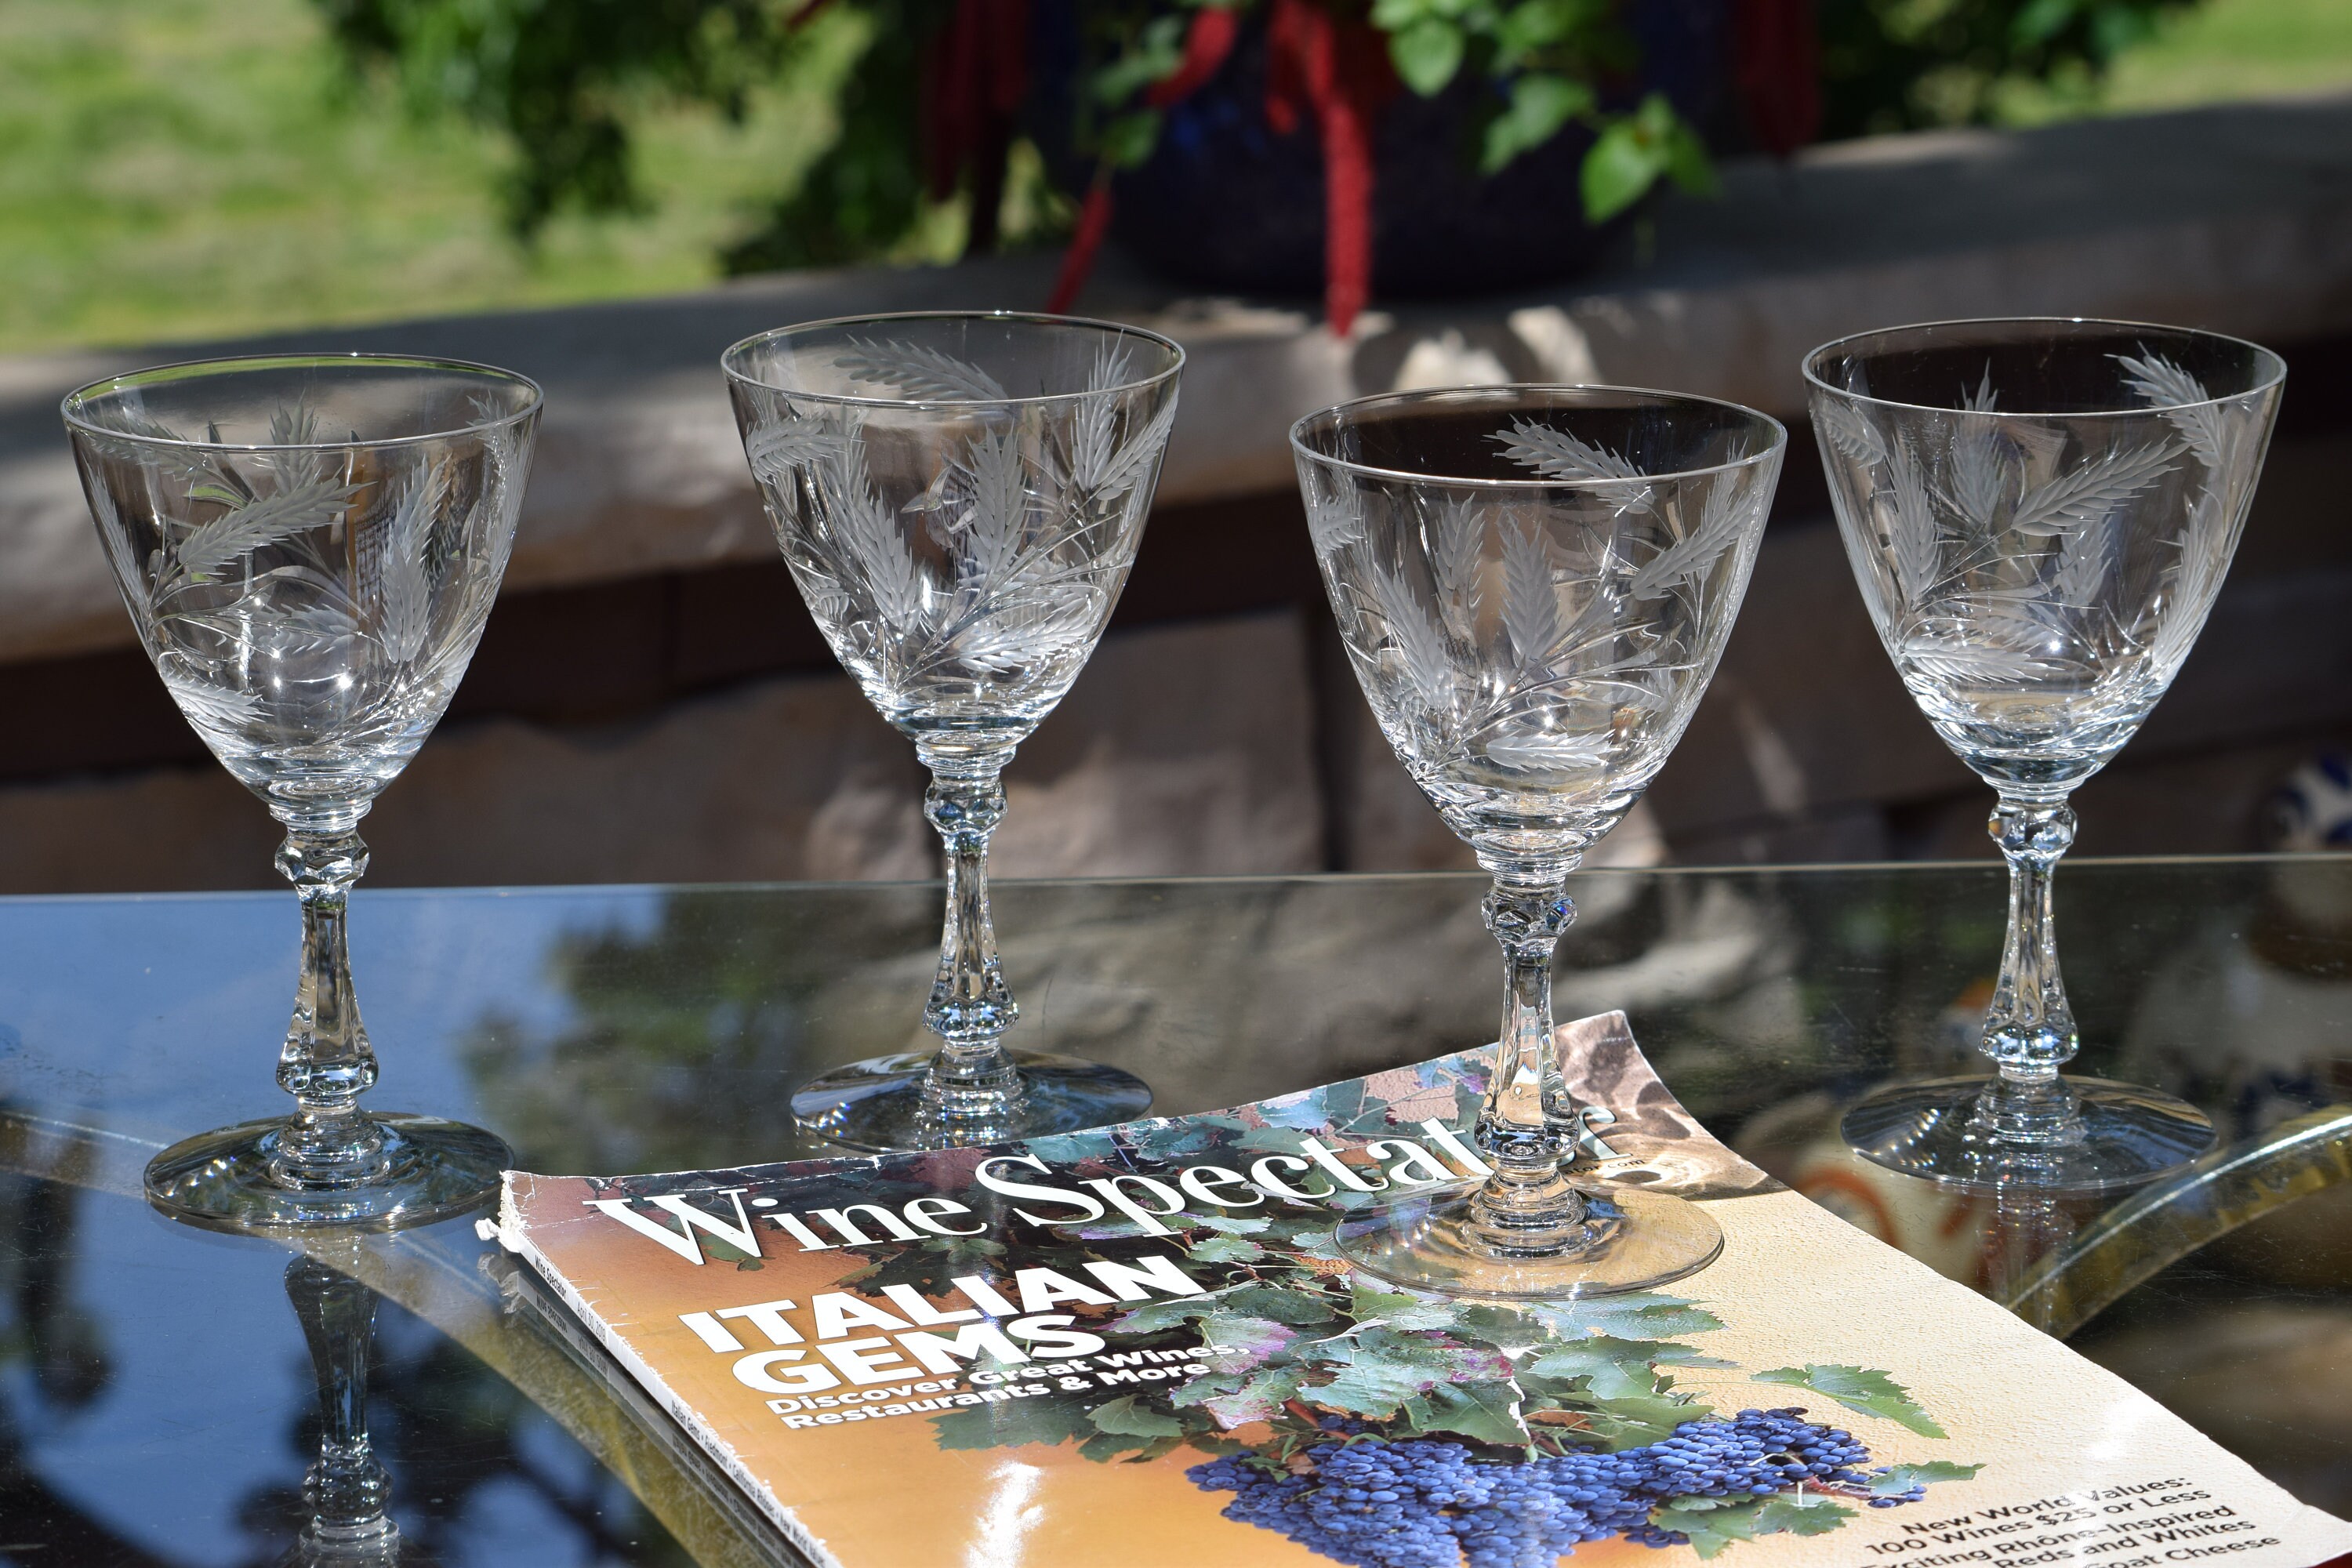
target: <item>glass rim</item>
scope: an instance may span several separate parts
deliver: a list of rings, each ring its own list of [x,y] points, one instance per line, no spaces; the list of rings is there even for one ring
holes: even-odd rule
[[[1787,426],[1774,416],[1743,404],[1696,394],[1604,383],[1513,383],[1419,388],[1369,395],[1327,405],[1294,421],[1287,437],[1295,455],[1326,467],[1365,477],[1424,484],[1440,484],[1495,489],[1609,492],[1637,484],[1681,480],[1734,470],[1762,462],[1785,450],[1789,437]],[[1619,478],[1487,477],[1453,476],[1385,468],[1317,451],[1307,445],[1302,433],[1315,421],[1378,405],[1409,405],[1466,395],[1566,392],[1627,394],[1727,410],[1763,423],[1772,437],[1760,451],[1723,462]]]
[[[1173,339],[1150,329],[1102,318],[1061,315],[1039,311],[962,310],[916,310],[827,317],[764,330],[738,340],[719,354],[719,367],[730,380],[784,395],[843,406],[885,409],[933,408],[1003,408],[1050,405],[1146,390],[1178,377],[1187,363],[1186,350]],[[991,398],[976,397],[895,398],[822,392],[777,385],[741,368],[740,360],[754,348],[791,336],[826,329],[895,322],[943,321],[1013,322],[1076,328],[1147,340],[1168,351],[1172,358],[1163,369],[1100,388]]]
[[[2211,407],[2275,391],[2286,378],[2287,367],[2284,355],[2251,340],[2203,329],[2157,322],[2091,316],[2000,316],[1923,321],[1867,330],[1834,338],[1810,350],[1800,362],[1801,374],[1809,385],[1829,395],[1877,406],[1937,414],[1961,414],[1996,419],[2105,418]],[[1817,373],[1822,356],[1872,340],[1963,327],[2046,327],[2073,326],[2158,332],[2236,345],[2252,351],[2259,363],[2266,361],[2265,372],[2245,389],[2193,402],[2137,405],[2128,407],[2062,410],[1995,409],[1969,410],[1876,396],[1832,384]]]
[[[69,428],[109,439],[136,442],[159,448],[250,452],[376,449],[457,437],[519,423],[544,409],[545,391],[530,375],[482,363],[439,356],[354,351],[346,353],[238,355],[172,362],[100,378],[71,390],[60,402],[59,414]],[[121,430],[94,421],[80,410],[98,395],[144,385],[163,385],[242,372],[355,365],[391,370],[428,370],[463,373],[526,388],[530,397],[520,409],[447,427],[390,437],[288,443],[217,441]]]

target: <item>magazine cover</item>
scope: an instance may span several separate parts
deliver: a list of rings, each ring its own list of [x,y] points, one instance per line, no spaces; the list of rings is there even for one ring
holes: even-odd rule
[[[1710,1137],[1671,1099],[1615,1013],[1561,1026],[1563,1067],[1579,1100],[1615,1112],[1586,1135],[1598,1174],[1705,1201],[1727,1237],[1721,1258],[1669,1290],[1559,1304],[1475,1302],[1406,1292],[1355,1273],[1331,1250],[1331,1226],[1351,1206],[1483,1174],[1472,1138],[1490,1051],[1472,1051],[1240,1109],[978,1149],[616,1178],[509,1173],[498,1231],[811,1562],[859,1568],[938,1563],[1053,1568],[1357,1564],[1359,1568],[1673,1568],[1727,1557],[1742,1568],[2236,1564],[2305,1568],[2352,1551],[2352,1526],[2302,1504],[2131,1387],[1973,1293],[1786,1191]]]

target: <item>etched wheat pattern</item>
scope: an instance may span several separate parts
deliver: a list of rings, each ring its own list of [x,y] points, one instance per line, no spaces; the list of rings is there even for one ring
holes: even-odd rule
[[[1412,525],[1384,529],[1365,513],[1382,500],[1370,487],[1327,493],[1318,481],[1307,485],[1310,525],[1336,584],[1347,638],[1391,735],[1420,771],[1443,777],[1477,771],[1532,776],[1599,773],[1612,767],[1675,707],[1681,679],[1710,657],[1703,644],[1727,556],[1753,536],[1764,488],[1740,468],[1672,485],[1651,480],[1607,450],[1522,420],[1496,439],[1554,456],[1570,450],[1580,477],[1632,480],[1650,518],[1628,545],[1594,523],[1631,514],[1622,492],[1594,495],[1579,525],[1562,530],[1557,503],[1422,493]]]
[[[971,676],[1014,682],[1083,657],[1098,633],[1135,552],[1150,478],[1165,447],[1176,408],[1172,391],[1152,404],[1123,391],[1131,378],[1127,353],[1111,342],[1093,358],[1083,392],[1051,413],[1009,401],[994,376],[936,350],[892,342],[856,342],[834,362],[858,380],[922,401],[972,403],[969,425],[919,496],[894,510],[873,477],[874,411],[795,406],[789,395],[768,398],[750,423],[744,443],[751,468],[769,495],[781,540],[813,612],[853,665],[904,698],[922,683]]]
[[[2137,618],[2116,602],[2122,542],[2114,520],[2173,472],[2189,444],[2119,436],[2067,463],[2067,432],[1999,414],[1989,368],[1974,388],[1963,388],[1957,410],[1920,427],[1896,416],[1880,419],[1848,403],[1824,397],[1814,409],[1820,436],[1859,479],[1859,518],[1878,547],[1857,574],[1870,609],[1903,662],[1932,681],[1967,685],[2027,685],[2066,674],[2091,679],[2116,656],[2138,650]]]

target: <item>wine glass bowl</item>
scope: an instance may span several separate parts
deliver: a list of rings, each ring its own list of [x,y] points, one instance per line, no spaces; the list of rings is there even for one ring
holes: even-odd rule
[[[277,864],[296,886],[304,917],[303,965],[278,1078],[298,1102],[294,1116],[209,1132],[164,1151],[146,1172],[150,1200],[182,1218],[228,1228],[396,1227],[461,1213],[492,1194],[509,1152],[493,1135],[456,1122],[360,1110],[377,1064],[352,989],[344,930],[348,890],[368,864],[356,825],[438,723],[479,639],[510,552],[541,395],[526,377],[460,362],[378,355],[276,355],[163,367],[97,382],[68,395],[62,412],[100,542],[140,638],[172,699],[215,754],[289,829]]]
[[[1159,335],[1108,322],[1003,313],[931,312],[816,322],[765,332],[732,346],[722,359],[746,454],[793,578],[822,635],[879,713],[911,742],[932,777],[925,811],[946,846],[949,888],[940,968],[924,1021],[944,1042],[937,1054],[899,1053],[837,1068],[794,1095],[795,1117],[827,1142],[859,1149],[943,1147],[1003,1141],[1128,1120],[1148,1108],[1150,1091],[1132,1075],[1076,1058],[1006,1050],[1001,1039],[1019,1016],[995,953],[985,875],[987,839],[1005,809],[999,775],[1017,748],[1068,690],[1098,641],[1132,565],[1175,411],[1182,351]]]
[[[1313,542],[1344,646],[1379,726],[1408,772],[1495,880],[1484,912],[1507,957],[1506,1010],[1495,1073],[1476,1139],[1494,1173],[1472,1191],[1393,1203],[1339,1226],[1340,1250],[1370,1272],[1414,1287],[1482,1297],[1576,1297],[1646,1289],[1703,1268],[1721,1247],[1720,1232],[1700,1208],[1664,1194],[1604,1186],[1575,1169],[1583,1114],[1566,1093],[1556,1056],[1550,1005],[1551,955],[1573,915],[1566,883],[1585,851],[1629,812],[1688,725],[1722,652],[1748,578],[1785,445],[1785,431],[1762,414],[1707,399],[1614,388],[1511,386],[1389,395],[1343,405],[1299,421],[1291,437]]]
[[[1891,1086],[1856,1103],[1843,1123],[1848,1142],[1874,1162],[1949,1183],[2101,1191],[2144,1182],[2196,1157],[2213,1141],[2211,1124],[2189,1105],[2149,1089],[2059,1075],[2080,1042],[2057,966],[2050,879],[2076,828],[2068,795],[2129,742],[2179,672],[2220,592],[2258,479],[2285,368],[2275,353],[2232,338],[2168,327],[2092,321],[2021,320],[1942,323],[1869,332],[1817,348],[1805,361],[1814,425],[1846,549],[1871,618],[1904,683],[1944,742],[1998,794],[1990,830],[2011,868],[2010,929],[1981,1045],[1996,1076]]]

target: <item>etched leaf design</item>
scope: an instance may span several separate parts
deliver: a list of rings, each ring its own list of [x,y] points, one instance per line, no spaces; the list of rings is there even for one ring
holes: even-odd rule
[[[1635,573],[1627,591],[1634,600],[1644,601],[1662,598],[1675,586],[1698,580],[1732,547],[1752,522],[1763,495],[1763,487],[1742,485],[1742,474],[1736,470],[1717,475],[1704,501],[1699,522],[1690,533],[1659,553]]]
[[[148,589],[145,574],[110,492],[101,485],[89,487],[88,495],[104,550],[121,590],[144,601]]]
[[[236,730],[259,723],[265,717],[259,698],[253,692],[216,686],[202,678],[173,668],[159,668],[159,673],[168,691],[187,719],[200,726]]]
[[[1017,428],[979,434],[969,444],[959,469],[969,489],[970,502],[960,529],[973,574],[981,583],[993,582],[1013,560],[1021,544],[1028,506],[1021,437]]]
[[[1549,478],[1567,479],[1639,479],[1641,471],[1627,459],[1603,447],[1588,443],[1570,433],[1525,419],[1516,419],[1509,429],[1494,433],[1489,438],[1504,446],[1504,456]]]
[[[777,483],[786,482],[793,469],[819,463],[837,454],[842,439],[820,420],[793,418],[756,426],[745,443],[746,454],[756,478]]]
[[[280,447],[313,446],[319,442],[319,428],[316,412],[298,399],[291,406],[282,405],[273,411],[268,433],[268,445]]]
[[[1354,498],[1345,492],[1332,497],[1308,496],[1307,509],[1310,535],[1317,555],[1327,558],[1345,547],[1363,542],[1366,537],[1363,521]]]
[[[2117,507],[2147,488],[2168,472],[2182,448],[2165,443],[2108,453],[2025,493],[2018,502],[2010,525],[2018,532],[2042,537],[2053,536],[2070,526],[2093,524],[2105,520]]]
[[[2217,499],[2210,493],[2200,504],[2178,545],[2179,558],[2168,604],[2151,646],[2151,656],[2160,668],[2173,668],[2185,659],[2220,589],[2230,562],[2231,543]]]
[[[1484,517],[1468,500],[1452,496],[1438,502],[1434,514],[1426,521],[1424,541],[1435,584],[1443,605],[1465,625],[1475,621],[1481,594],[1480,568],[1486,528]]]
[[[1549,552],[1539,522],[1507,520],[1500,528],[1504,582],[1503,624],[1514,651],[1523,665],[1538,665],[1560,637],[1559,605],[1552,579]]]
[[[822,469],[830,504],[828,521],[852,570],[862,580],[877,610],[892,628],[903,633],[920,626],[929,581],[884,500],[876,493],[866,461],[863,445],[854,431]]]
[[[2106,580],[2120,541],[2111,531],[2087,527],[2075,529],[2063,536],[2056,556],[2056,565],[2049,579],[2049,598],[2053,605],[2073,609],[2085,609],[2095,603]]]
[[[1437,714],[1450,713],[1455,693],[1454,674],[1442,632],[1433,625],[1402,580],[1384,568],[1375,568],[1371,579],[1375,598],[1374,607],[1389,629],[1391,641],[1405,668],[1408,679],[1424,707]]]
[[[1888,443],[1870,420],[1846,402],[1824,398],[1814,405],[1813,412],[1818,428],[1834,448],[1856,463],[1869,468],[1888,461]]]
[[[341,519],[356,487],[320,480],[295,485],[236,508],[193,531],[179,546],[176,563],[190,577],[205,575],[253,551]]]
[[[2114,356],[2124,370],[2126,382],[2152,405],[2159,408],[2210,472],[2222,469],[2230,445],[2230,426],[2222,409],[2213,402],[2201,382],[2160,354],[2146,353],[2144,357]]]
[[[1906,447],[1897,436],[1886,447],[1886,465],[1889,476],[1888,495],[1893,512],[1887,539],[1900,592],[1907,607],[1922,602],[1936,577],[1937,527],[1925,480]]]
[[[414,477],[397,497],[383,539],[377,607],[380,636],[386,653],[396,662],[412,664],[425,647],[429,627],[431,588],[427,563],[427,548],[444,486],[444,475],[438,470]]]
[[[1068,584],[1051,591],[1013,597],[953,640],[952,656],[970,668],[1002,676],[1048,662],[1085,642],[1093,636],[1100,601],[1099,592],[1087,584]]]
[[[1107,501],[1119,500],[1137,486],[1160,457],[1169,438],[1176,411],[1175,399],[1171,396],[1150,418],[1108,458],[1091,482],[1081,478],[1081,483],[1088,485],[1097,498]]]
[[[1528,723],[1503,729],[1484,740],[1479,747],[1490,763],[1514,770],[1551,773],[1591,771],[1607,766],[1612,755],[1612,734],[1607,730],[1581,732],[1541,729]]]
[[[1951,483],[1949,500],[1954,507],[1979,534],[1994,531],[1998,512],[2009,499],[2011,475],[2011,447],[1999,426],[1989,419],[1964,421],[1953,431],[1951,448]]]
[[[1007,393],[995,379],[981,368],[938,350],[894,340],[875,342],[851,337],[848,348],[836,355],[834,363],[859,381],[893,387],[915,400],[1006,400]]]
[[[1969,412],[1990,412],[1996,408],[1998,395],[1991,383],[1990,366],[1989,360],[1983,369],[1979,386],[1972,392],[1964,389],[1960,396],[1959,408]]]

